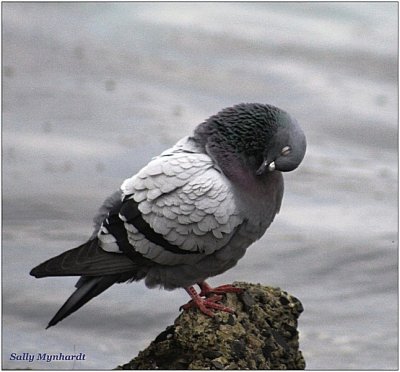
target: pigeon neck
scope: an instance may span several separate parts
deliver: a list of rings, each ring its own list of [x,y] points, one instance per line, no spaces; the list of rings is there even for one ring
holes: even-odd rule
[[[229,175],[227,175],[228,179],[236,186],[236,188],[256,199],[261,197],[268,193],[270,186],[274,181],[282,178],[282,175],[280,171],[267,172],[260,176],[257,176],[254,172],[244,167],[240,166],[233,169],[228,170]]]
[[[234,186],[241,192],[248,194],[252,197],[257,198],[262,197],[267,192],[266,190],[272,181],[278,178],[282,178],[280,171],[267,172],[260,176],[256,175],[256,170],[257,168],[245,163],[241,156],[235,153],[227,151],[211,151],[206,145],[206,152],[211,156],[218,166],[218,167]]]

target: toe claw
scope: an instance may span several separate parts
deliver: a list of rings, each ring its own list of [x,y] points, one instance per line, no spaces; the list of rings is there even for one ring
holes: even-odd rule
[[[202,287],[202,292],[204,288],[206,293],[207,294],[203,295],[201,291],[199,295],[192,286],[185,289],[189,294],[191,296],[192,300],[186,304],[181,306],[179,310],[187,310],[194,307],[199,309],[203,313],[211,317],[214,317],[214,313],[211,309],[230,313],[234,313],[234,310],[219,303],[217,303],[223,299],[223,295],[216,294],[211,290],[212,288],[207,285],[207,287]],[[206,295],[207,295],[206,299],[201,297]],[[226,293],[221,291],[216,293]],[[232,287],[238,289],[238,288]]]

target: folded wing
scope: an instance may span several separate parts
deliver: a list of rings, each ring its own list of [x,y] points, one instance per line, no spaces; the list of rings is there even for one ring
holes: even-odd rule
[[[216,167],[211,158],[206,154],[196,151],[195,146],[182,148],[178,146],[154,159],[136,175],[125,181],[121,187],[123,194],[123,203],[118,216],[124,223],[129,243],[137,253],[154,262],[163,265],[192,264],[201,259],[206,255],[210,255],[225,246],[233,236],[236,227],[244,221],[239,212],[228,180]],[[106,225],[99,237],[104,243],[103,248],[112,251],[121,250],[107,234],[109,229]]]

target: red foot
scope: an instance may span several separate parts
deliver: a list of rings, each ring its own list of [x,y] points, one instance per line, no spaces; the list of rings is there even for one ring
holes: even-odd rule
[[[215,313],[209,309],[213,309],[225,312],[234,313],[234,310],[221,304],[216,303],[222,300],[222,296],[218,295],[208,296],[211,294],[238,293],[244,291],[240,288],[235,287],[231,285],[225,285],[213,288],[204,282],[198,284],[201,289],[201,293],[197,293],[193,287],[184,288],[188,293],[192,299],[190,302],[180,307],[180,309],[186,310],[193,307],[197,307],[200,311],[209,316],[214,317]]]

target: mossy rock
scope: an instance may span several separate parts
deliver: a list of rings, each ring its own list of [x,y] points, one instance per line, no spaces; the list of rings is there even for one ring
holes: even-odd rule
[[[299,340],[297,328],[297,320],[303,309],[302,305],[299,300],[278,288],[265,287],[259,284],[251,284],[240,282],[234,282],[236,286],[244,289],[243,293],[237,294],[226,294],[222,300],[223,304],[235,310],[235,314],[217,312],[214,318],[208,317],[196,309],[182,312],[171,326],[161,333],[145,350],[141,351],[137,357],[116,369],[200,369],[204,370],[229,369],[305,369],[305,362],[299,347]]]

